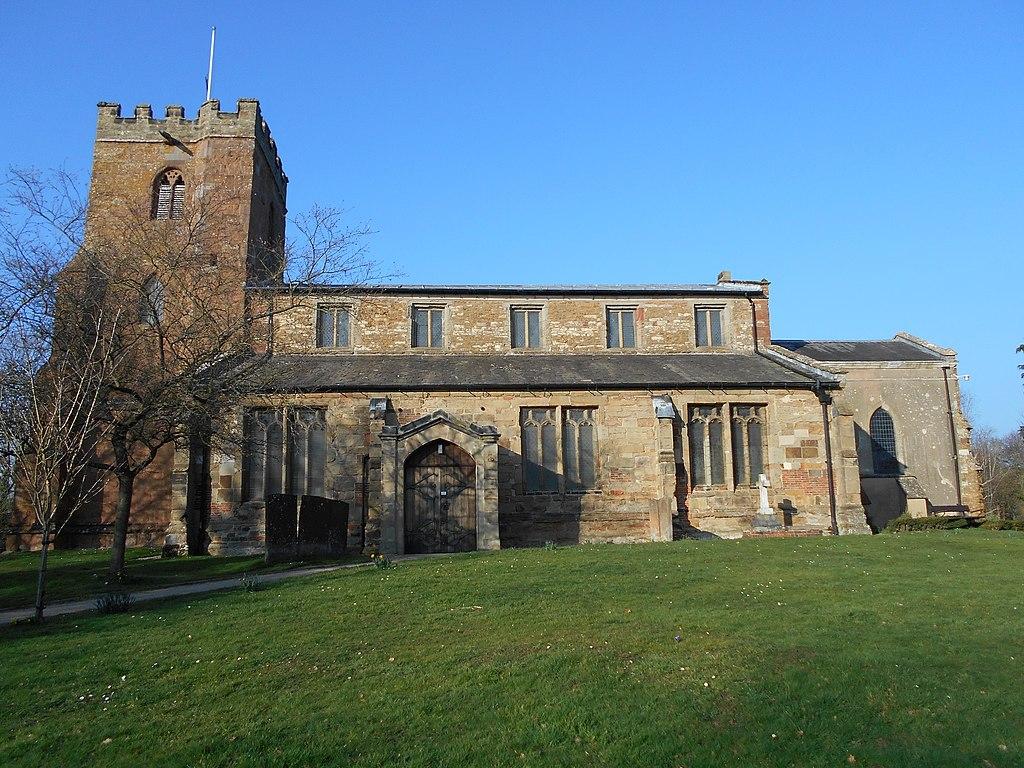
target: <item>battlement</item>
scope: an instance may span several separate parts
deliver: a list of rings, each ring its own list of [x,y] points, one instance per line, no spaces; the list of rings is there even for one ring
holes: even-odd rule
[[[235,112],[221,112],[219,100],[209,100],[201,105],[194,120],[186,119],[184,107],[177,105],[166,106],[164,118],[154,118],[151,104],[136,105],[133,116],[121,116],[121,104],[104,102],[98,104],[96,141],[129,142],[179,143],[185,145],[213,137],[252,138],[260,145],[283,190],[287,184],[287,178],[273,138],[266,121],[262,117],[259,101],[255,99],[238,99]]]

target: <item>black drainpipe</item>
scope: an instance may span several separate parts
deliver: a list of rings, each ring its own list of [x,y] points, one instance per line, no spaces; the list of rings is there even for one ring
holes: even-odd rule
[[[950,387],[948,374],[949,370],[949,366],[943,366],[943,370],[950,434],[952,444],[955,472],[957,503],[959,507],[963,506],[961,479],[960,470],[959,452],[952,406]]]
[[[368,509],[369,487],[368,489],[369,466],[369,455],[363,455],[362,459],[361,494],[361,502],[359,534],[359,554],[364,551],[366,544],[366,536]]]
[[[832,399],[819,383],[815,390],[821,405],[824,433],[825,453],[829,494],[830,516],[830,527],[832,535],[838,535],[837,507],[834,478],[832,450],[830,432],[830,421],[828,413],[828,407]]]

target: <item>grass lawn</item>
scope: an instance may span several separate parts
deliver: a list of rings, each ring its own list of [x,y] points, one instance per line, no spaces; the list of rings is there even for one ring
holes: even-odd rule
[[[403,562],[391,570],[359,569],[285,582],[255,593],[235,591],[146,606],[133,614],[81,617],[0,632],[0,765],[193,766],[549,766],[971,766],[1003,768],[1024,765],[1024,533],[966,530],[866,537],[698,542],[507,551]]]
[[[296,567],[296,563],[266,566],[262,556],[220,557],[159,558],[159,550],[131,549],[126,554],[126,579],[124,587],[133,592],[178,584],[236,576],[249,572],[263,572]],[[110,556],[109,550],[83,550],[79,551],[51,551],[48,561],[47,602],[88,598],[107,591],[109,581],[107,572]],[[39,559],[39,553],[9,553],[0,557],[0,610],[34,605]]]

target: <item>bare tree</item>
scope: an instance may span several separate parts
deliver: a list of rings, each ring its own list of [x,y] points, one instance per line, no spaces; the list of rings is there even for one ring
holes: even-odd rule
[[[92,328],[92,338],[81,338],[82,344],[51,351],[44,361],[39,356],[42,346],[23,336],[8,338],[1,354],[3,361],[3,379],[0,388],[0,441],[6,446],[12,484],[20,491],[14,501],[30,512],[41,532],[41,548],[35,604],[35,618],[39,622],[43,617],[49,547],[74,515],[93,499],[104,483],[102,476],[91,469],[93,455],[105,436],[95,417],[107,378],[116,362],[104,356],[102,334],[108,324],[98,321]]]
[[[75,228],[78,215],[73,208],[51,207],[51,218],[40,222],[6,205],[0,209],[0,467],[6,513],[13,515],[16,505],[27,513],[41,532],[41,550],[35,606],[37,621],[43,616],[49,547],[63,527],[99,488],[103,480],[89,468],[95,447],[103,437],[93,418],[103,392],[104,381],[116,361],[104,357],[102,332],[117,327],[118,310],[112,319],[99,315],[80,323],[59,323],[56,313],[59,276],[71,251],[60,228]],[[38,194],[66,200],[66,194],[52,194],[68,178],[59,174],[44,183],[37,174],[26,173]],[[54,339],[59,331],[62,342],[55,348]]]
[[[992,515],[1005,519],[1024,519],[1024,428],[1004,435],[999,435],[990,430],[981,430],[972,437],[972,447],[978,462],[981,474],[981,484],[986,506]]]
[[[117,495],[110,573],[119,578],[122,574],[136,479],[174,445],[182,445],[198,432],[213,443],[237,445],[243,440],[234,410],[244,400],[273,386],[265,363],[272,352],[274,318],[307,303],[309,287],[328,282],[359,288],[380,277],[364,246],[366,226],[349,227],[341,210],[319,207],[291,221],[296,237],[286,242],[249,242],[242,252],[224,252],[224,243],[237,242],[239,200],[219,190],[199,190],[176,219],[155,221],[146,206],[108,207],[90,214],[86,228],[72,225],[86,219],[69,215],[76,207],[73,184],[48,182],[36,174],[15,172],[11,181],[12,197],[27,221],[63,236],[72,254],[61,274],[58,311],[71,326],[98,319],[99,358],[111,362],[91,418],[104,439],[96,448],[90,465],[116,479]],[[197,537],[189,535],[190,553]],[[53,346],[62,344],[57,332]]]

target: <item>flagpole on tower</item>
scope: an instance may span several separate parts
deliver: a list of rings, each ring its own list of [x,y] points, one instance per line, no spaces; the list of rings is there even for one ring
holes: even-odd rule
[[[212,81],[214,58],[216,28],[215,26],[211,28],[211,38],[208,73],[206,80],[206,101],[210,101],[212,89]]]

